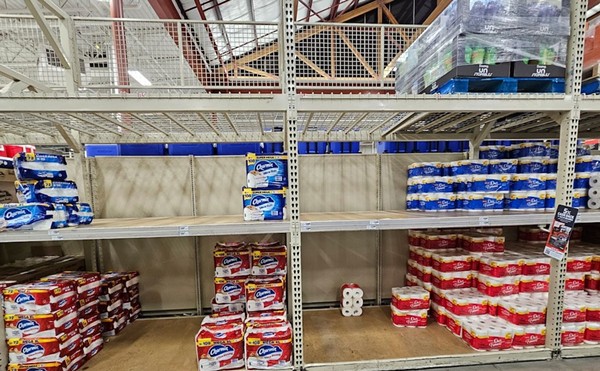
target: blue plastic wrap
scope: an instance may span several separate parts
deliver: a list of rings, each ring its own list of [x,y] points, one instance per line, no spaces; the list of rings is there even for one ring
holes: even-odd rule
[[[407,179],[407,193],[410,194],[415,194],[419,192],[419,185],[421,181],[421,177],[413,177]]]
[[[515,191],[546,190],[547,186],[547,178],[546,174],[513,174],[511,180],[511,191]]]
[[[490,160],[489,165],[489,174],[512,174],[517,173],[518,169],[518,159],[504,159],[502,160]]]
[[[547,172],[547,160],[542,157],[523,157],[519,159],[519,174],[545,173]]]
[[[248,221],[277,220],[281,220],[285,218],[286,214],[286,189],[276,190],[254,190],[250,188],[244,187],[242,188],[243,204],[243,210],[244,220]]]
[[[15,156],[14,160],[15,172],[18,180],[43,180],[47,179],[52,180],[66,180],[67,174],[66,161],[64,157],[60,155],[44,154],[39,153],[35,154],[31,153],[21,153]]]
[[[505,193],[486,193],[483,197],[483,201],[482,205],[484,211],[498,211],[504,209],[504,203]]]
[[[441,162],[424,162],[422,163],[414,163],[408,166],[408,177],[423,176],[442,176],[443,170]]]
[[[492,192],[508,192],[510,188],[509,187],[509,183],[510,177],[506,174],[495,174],[491,175],[473,175],[468,185],[468,192],[483,192],[487,193]]]
[[[0,219],[5,222],[0,222],[0,225],[5,224],[6,227],[12,229],[37,229],[38,227],[42,229],[50,229],[52,222],[53,213],[52,212],[54,209],[52,205],[39,203],[30,203],[26,204],[8,204],[0,205]]]
[[[479,158],[482,159],[486,159],[493,160],[504,159],[505,157],[504,147],[500,146],[482,146],[480,147]]]
[[[91,205],[87,203],[80,203],[79,206],[78,216],[79,218],[79,224],[83,225],[87,225],[91,224],[94,218],[94,214]]]
[[[546,156],[551,158],[552,159],[558,159],[559,155],[559,146],[555,145],[550,145],[552,146],[548,146],[546,152]]]
[[[422,177],[422,185],[420,188],[420,192],[425,193],[449,193],[453,192],[453,185],[454,181],[453,177]]]
[[[551,173],[553,174],[557,173],[558,169],[558,159],[548,159],[547,162],[547,173]]]
[[[52,222],[51,229],[64,228],[68,226],[68,221],[69,215],[66,206],[63,204],[52,204],[53,209],[52,214]]]
[[[585,156],[578,156],[576,160],[575,171],[580,173],[587,172],[589,173],[594,172],[600,172],[600,156],[593,156],[587,155]]]
[[[557,186],[557,175],[555,174],[546,174],[546,190],[556,190]]]
[[[38,203],[40,202],[35,192],[35,186],[38,181],[15,181],[15,185],[16,195],[19,203]]]
[[[509,210],[521,210],[536,211],[545,210],[545,203],[546,191],[516,191],[511,193],[505,200],[505,208]]]
[[[541,142],[528,142],[519,144],[520,148],[519,157],[542,157],[546,156],[547,150],[545,143]]]
[[[422,210],[431,212],[446,211],[452,211],[456,209],[456,195],[452,193],[440,193],[436,194],[425,194],[421,196],[420,201],[420,205]]]
[[[550,211],[554,209],[555,207],[556,192],[552,190],[548,191],[546,191],[545,206],[546,211]]]
[[[573,186],[574,189],[588,189],[590,185],[589,185],[591,174],[589,173],[577,173],[576,172],[574,181]]]
[[[460,175],[462,176],[458,176],[454,177],[454,191],[457,192],[467,192],[468,190],[468,185],[471,178],[471,176],[469,175]]]
[[[411,194],[406,196],[406,206],[407,210],[412,211],[419,210],[419,195],[415,194]]]
[[[587,207],[588,199],[588,190],[586,189],[574,189],[573,192],[572,207],[577,208],[585,208]]]
[[[468,193],[461,193],[457,198],[457,202],[461,203],[460,209],[467,211],[483,211],[484,194],[478,193],[472,193],[466,192]]]

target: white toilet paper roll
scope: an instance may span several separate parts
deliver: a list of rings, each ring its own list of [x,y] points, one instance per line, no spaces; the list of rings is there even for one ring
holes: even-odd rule
[[[345,308],[351,308],[353,306],[354,302],[355,301],[351,298],[343,298],[341,302],[341,306]]]
[[[358,308],[362,307],[363,305],[363,299],[361,298],[354,298],[352,303],[353,307]]]
[[[600,209],[600,200],[599,200],[595,198],[588,200],[587,207],[590,209],[596,210]]]
[[[600,187],[600,174],[596,173],[594,173],[590,178],[590,182],[589,180],[590,187],[596,188]]]
[[[342,296],[344,299],[348,298],[348,299],[352,298],[354,293],[354,289],[350,288],[343,288],[342,291]]]
[[[349,317],[353,316],[354,310],[350,308],[341,308],[341,314],[345,317]]]
[[[588,196],[591,198],[600,198],[600,188],[590,188],[588,192]]]
[[[352,312],[352,316],[361,316],[363,312],[362,308],[354,308]]]
[[[364,294],[363,290],[360,288],[354,288],[353,291],[352,297],[357,298],[362,298]]]

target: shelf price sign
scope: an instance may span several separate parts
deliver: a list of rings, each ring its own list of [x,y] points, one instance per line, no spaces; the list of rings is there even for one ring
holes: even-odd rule
[[[564,258],[576,219],[578,213],[578,209],[562,205],[558,205],[555,216],[550,227],[548,238],[544,250],[544,254],[560,261]]]

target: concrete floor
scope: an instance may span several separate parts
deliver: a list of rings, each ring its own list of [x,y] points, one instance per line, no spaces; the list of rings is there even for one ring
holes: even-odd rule
[[[431,371],[600,371],[600,357],[595,357],[593,358],[567,359],[563,360],[527,362],[491,365],[472,366],[464,367],[466,366],[447,368],[442,368],[428,369]]]

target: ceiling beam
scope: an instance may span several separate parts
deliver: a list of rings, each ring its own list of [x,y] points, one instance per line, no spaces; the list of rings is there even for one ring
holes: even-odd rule
[[[451,0],[437,0],[437,5],[432,12],[425,20],[422,25],[430,25],[446,8],[451,2]]]

